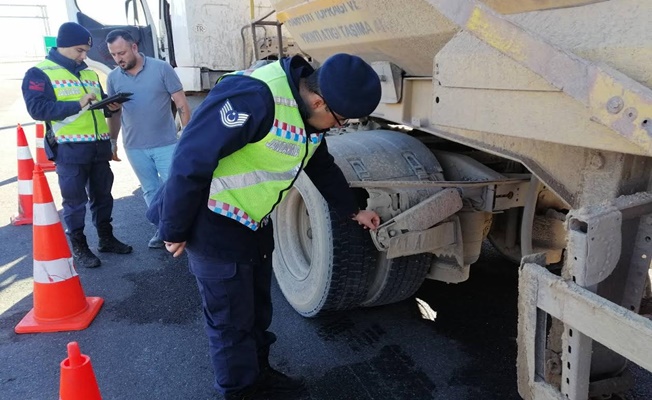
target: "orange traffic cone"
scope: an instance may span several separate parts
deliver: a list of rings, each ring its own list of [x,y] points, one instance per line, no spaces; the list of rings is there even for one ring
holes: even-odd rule
[[[101,395],[91,363],[90,357],[81,353],[77,342],[71,342],[67,344],[68,357],[61,362],[60,391],[60,396],[59,400],[101,400]]]
[[[44,131],[45,127],[43,123],[36,123],[36,164],[40,166],[43,171],[50,171],[55,170],[56,167],[53,161],[48,160],[44,147]]]
[[[34,167],[34,203],[33,246],[33,270],[34,286],[33,291],[34,307],[19,323],[15,328],[15,333],[28,333],[79,330],[87,328],[99,311],[104,299],[97,297],[85,297],[81,283],[73,264],[71,254],[45,175],[39,166]]]
[[[23,128],[17,124],[17,161],[18,171],[17,175],[18,189],[18,214],[10,218],[12,225],[19,225],[32,224],[33,214],[33,195],[32,172],[34,168],[34,164],[25,135]]]

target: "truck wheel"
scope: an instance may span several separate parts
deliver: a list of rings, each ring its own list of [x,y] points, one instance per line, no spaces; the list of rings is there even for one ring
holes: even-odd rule
[[[383,305],[398,302],[410,297],[418,290],[425,279],[430,267],[434,255],[427,253],[390,259],[385,258],[384,253],[380,253],[374,267],[375,275],[372,279],[365,299],[360,305],[367,307]]]
[[[280,288],[286,299],[298,313],[306,317],[313,317],[326,310],[341,310],[357,307],[364,298],[367,290],[367,271],[364,261],[367,250],[363,244],[363,235],[369,235],[349,218],[339,218],[329,208],[326,202],[307,176],[303,172],[282,203],[277,207],[274,217],[275,250],[273,256],[274,272]]]

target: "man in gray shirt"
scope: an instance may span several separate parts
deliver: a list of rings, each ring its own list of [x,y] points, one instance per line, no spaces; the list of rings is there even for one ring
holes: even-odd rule
[[[144,197],[148,208],[162,182],[167,180],[170,166],[177,141],[177,130],[171,108],[172,99],[179,113],[182,127],[186,125],[190,118],[190,109],[180,81],[174,70],[168,63],[146,56],[138,51],[138,46],[127,30],[117,29],[108,33],[106,40],[110,54],[119,67],[110,72],[107,81],[108,96],[121,92],[133,93],[129,101],[124,103],[121,111],[113,115],[109,120],[109,124],[114,161],[121,161],[117,156],[117,138],[122,126],[124,148],[128,159],[141,185]],[[165,245],[156,232],[147,245],[151,248],[161,248]]]

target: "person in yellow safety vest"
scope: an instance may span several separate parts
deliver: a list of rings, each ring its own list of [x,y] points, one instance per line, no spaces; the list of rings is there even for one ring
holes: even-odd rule
[[[81,25],[71,22],[61,25],[56,40],[57,47],[51,49],[46,59],[27,71],[22,84],[23,95],[28,112],[34,120],[45,121],[48,128],[47,140],[43,143],[50,159],[54,159],[63,201],[63,219],[71,244],[75,266],[92,268],[100,266],[101,261],[89,248],[84,232],[86,207],[90,199],[90,208],[99,239],[98,251],[125,254],[132,252],[132,247],[120,242],[113,234],[112,220],[113,198],[111,193],[114,177],[109,164],[112,154],[109,130],[105,117],[121,108],[120,104],[112,103],[104,110],[88,110],[91,103],[106,96],[103,91],[96,73],[88,68],[84,61],[93,43],[92,34]]]
[[[380,78],[369,65],[359,57],[343,53],[331,56],[316,71],[301,57],[285,58],[253,70],[240,71],[223,77],[211,91],[186,127],[177,147],[167,182],[159,191],[148,211],[149,220],[158,224],[160,237],[166,242],[166,247],[176,258],[186,249],[191,271],[196,277],[202,302],[216,387],[228,400],[245,399],[289,398],[306,390],[302,379],[290,377],[272,368],[269,361],[269,350],[276,337],[269,329],[272,317],[271,290],[273,235],[270,214],[293,185],[300,172],[305,171],[340,218],[351,218],[368,229],[376,229],[381,220],[374,211],[360,210],[344,176],[327,149],[324,131],[345,124],[348,118],[360,118],[371,114],[381,100]]]

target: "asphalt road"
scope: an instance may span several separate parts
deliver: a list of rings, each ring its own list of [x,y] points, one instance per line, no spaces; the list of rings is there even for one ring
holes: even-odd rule
[[[105,304],[89,328],[82,331],[16,335],[13,328],[32,307],[32,247],[31,226],[11,226],[8,218],[17,212],[15,129],[0,130],[0,352],[0,399],[34,400],[58,398],[60,364],[66,356],[66,343],[77,340],[83,353],[90,356],[103,399],[181,400],[222,399],[212,388],[212,376],[196,286],[188,271],[185,257],[174,259],[162,250],[151,250],[145,245],[155,230],[144,218],[145,206],[135,177],[126,161],[112,164],[116,179],[114,187],[114,224],[116,236],[135,247],[131,255],[100,254],[103,264],[99,269],[78,271],[87,296],[101,296]],[[520,399],[516,391],[516,266],[488,251],[473,268],[469,282],[453,285],[427,281],[415,297],[394,305],[335,313],[312,319],[302,318],[291,309],[274,283],[273,291],[275,313],[272,329],[279,337],[271,352],[272,363],[285,373],[306,376],[308,389],[304,399],[417,400]],[[626,395],[630,400],[650,399],[650,373],[632,368],[640,386]],[[46,174],[58,209],[61,201],[54,172]],[[92,248],[98,241],[88,218],[87,232]],[[27,127],[28,139],[33,148],[33,127]],[[428,311],[435,319],[423,317],[424,306]],[[12,114],[6,108],[0,111],[0,116]],[[8,101],[15,109],[19,103]]]
[[[89,328],[83,331],[16,335],[12,329],[32,307],[32,249],[31,226],[12,226],[7,222],[17,209],[15,173],[15,132],[2,131],[0,135],[0,202],[0,240],[3,250],[0,259],[0,399],[53,399],[58,395],[59,364],[66,356],[66,343],[77,340],[83,353],[91,357],[98,384],[105,399],[219,399],[212,388],[212,374],[195,282],[187,269],[185,257],[174,259],[162,250],[150,250],[145,246],[154,231],[143,216],[145,208],[136,180],[127,163],[112,163],[116,177],[114,216],[115,235],[135,247],[131,255],[100,254],[102,268],[78,270],[86,296],[101,296],[106,303]],[[306,376],[310,399],[518,399],[515,389],[515,267],[500,261],[482,268],[467,285],[450,285],[428,282],[416,296],[438,313],[436,320],[423,319],[416,299],[389,306],[330,314],[318,319],[304,319],[293,311],[275,284],[273,290],[275,313],[272,328],[280,338],[272,350],[272,362],[285,372]],[[58,208],[61,204],[55,173],[50,171],[47,176]],[[94,230],[86,228],[91,247],[98,242]],[[479,360],[491,360],[487,369]]]

